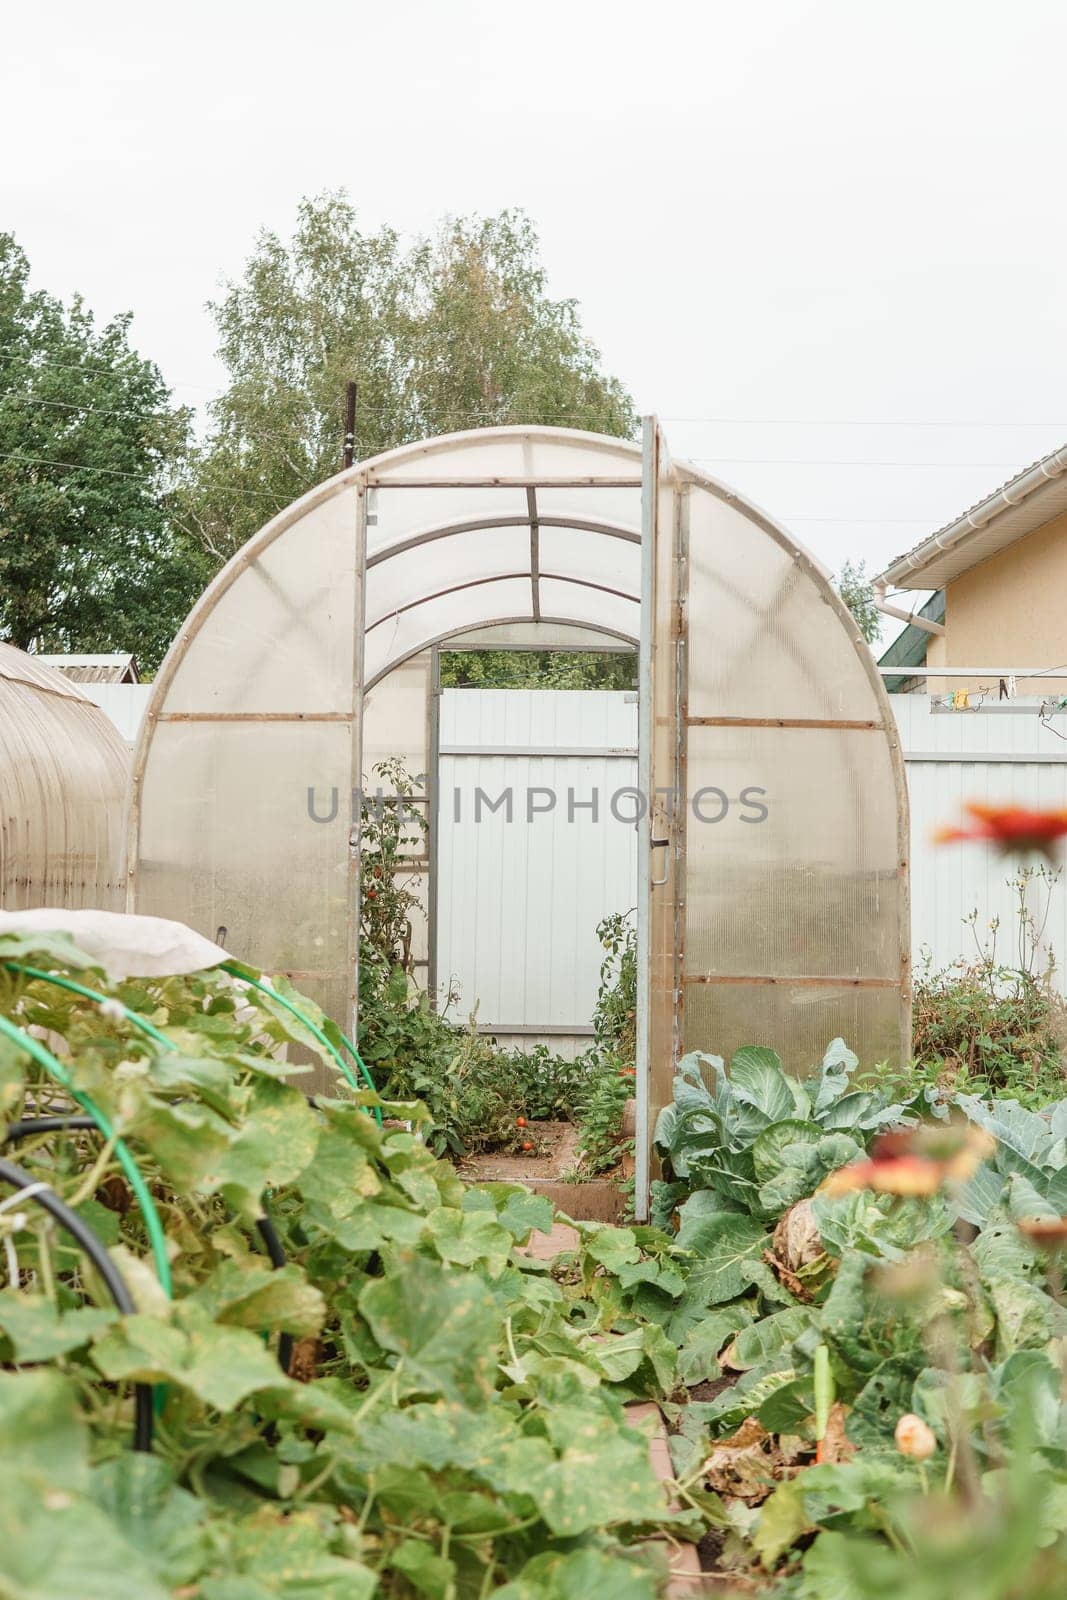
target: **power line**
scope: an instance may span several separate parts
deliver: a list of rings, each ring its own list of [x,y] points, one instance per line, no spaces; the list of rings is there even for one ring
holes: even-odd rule
[[[34,396],[17,396],[16,405],[32,405],[87,414],[130,418],[135,420],[154,421],[173,418],[174,413],[166,411],[143,412],[121,409],[100,407],[74,402],[52,400]]]
[[[776,512],[775,517],[783,522],[802,522],[839,523],[851,525],[861,525],[912,524],[930,527],[937,525],[935,518],[864,517],[800,515]]]
[[[692,456],[692,460],[705,464],[891,468],[929,468],[959,470],[995,470],[1018,471],[1025,463],[1000,461],[938,461],[907,459],[831,458]],[[166,411],[143,412],[28,396],[17,400],[19,405],[32,405],[78,413],[146,421],[172,420],[174,413]],[[280,433],[265,434],[257,430],[258,438],[272,438],[280,442],[290,441],[297,436]],[[471,420],[489,413],[460,413],[455,420]],[[549,419],[542,417],[536,420],[546,423]],[[382,416],[387,412],[369,413]],[[535,419],[523,419],[531,424]]]
[[[887,468],[925,467],[951,469],[1000,470],[1018,471],[1026,463],[990,461],[976,461],[880,460],[860,458],[777,458],[765,457],[753,458],[693,456],[688,459],[703,463],[801,466]]]
[[[162,379],[162,375],[155,363],[128,349],[123,356],[117,360],[115,365],[107,368],[88,366],[82,363],[65,363],[42,357],[17,353],[3,355],[3,360],[18,361],[35,369],[43,368],[75,372],[85,375],[110,377],[121,373],[123,361],[130,361],[141,367],[152,366]],[[193,388],[211,392],[213,386],[178,380],[168,384],[168,388]],[[0,344],[0,352],[17,352],[18,348],[14,343]]]
[[[925,428],[1067,428],[1067,421],[1060,419],[1039,421],[1025,420],[947,420],[828,418],[735,417],[727,416],[673,416],[661,415],[659,421],[664,422],[790,426],[839,426]]]
[[[659,421],[715,425],[934,428],[1067,428],[1067,420],[969,419],[881,419],[817,417],[755,417],[720,415],[675,415],[661,414]],[[90,375],[114,376],[119,368],[101,368],[57,361],[32,355],[15,354],[4,357],[9,360],[18,360],[35,368],[44,367]],[[567,421],[585,409],[561,412],[551,417],[542,414],[514,420],[532,425]],[[215,386],[184,380],[165,381],[170,388],[192,388],[218,394]],[[456,420],[494,418],[499,414],[494,409],[454,413]],[[391,416],[392,412],[378,408],[360,407],[360,416]],[[130,351],[128,357],[137,363],[154,365]],[[0,351],[13,351],[18,347],[10,344],[0,344]]]
[[[115,469],[25,455],[18,451],[0,453],[0,461],[13,461],[17,463],[64,468],[76,472],[100,474],[119,477],[135,481],[154,488],[159,488],[155,479],[141,474]],[[267,493],[240,488],[234,485],[225,485],[229,492],[246,497],[272,501],[277,505],[277,496]]]
[[[84,465],[47,458],[25,456],[19,452],[0,453],[0,459],[28,464],[59,467],[78,472],[91,472],[130,479],[155,487],[155,480],[145,476],[116,469]],[[934,519],[928,518],[815,516],[808,514],[777,513],[781,520],[791,522],[807,521],[824,523],[871,524],[875,525],[913,523],[929,526]],[[230,484],[218,486],[242,497],[273,501],[277,506],[277,496],[268,493],[246,489]]]

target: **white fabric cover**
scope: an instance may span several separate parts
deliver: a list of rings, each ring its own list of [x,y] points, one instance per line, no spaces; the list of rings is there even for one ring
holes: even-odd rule
[[[228,952],[181,923],[153,916],[86,909],[37,908],[23,911],[0,911],[0,934],[66,933],[83,953],[105,970],[109,978],[116,981],[129,977],[159,977],[197,972],[229,960]]]

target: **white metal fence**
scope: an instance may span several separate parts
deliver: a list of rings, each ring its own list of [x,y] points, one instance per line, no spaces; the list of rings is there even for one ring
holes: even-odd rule
[[[152,683],[147,683],[78,682],[76,686],[84,695],[102,709],[116,726],[122,738],[131,745],[135,742],[152,690]]]
[[[540,1038],[569,1053],[587,1041],[603,952],[594,932],[606,914],[627,911],[635,904],[637,862],[633,799],[619,795],[636,784],[637,697],[621,691],[445,690],[441,695],[438,788],[436,971],[439,985],[456,980],[462,1010],[478,1000],[480,1025],[491,1025],[499,1037],[532,1042]]]
[[[938,826],[959,822],[964,802],[1012,803],[1041,809],[1067,807],[1067,719],[1058,715],[1045,727],[1037,714],[1037,699],[984,705],[981,710],[937,711],[928,695],[893,695],[891,699],[906,757],[911,815],[913,952],[917,961],[925,949],[936,966],[976,953],[976,940],[986,946],[992,937],[990,922],[1000,919],[997,948],[1007,965],[1016,961],[1017,921],[1013,890],[1008,886],[1016,867],[984,844],[934,845],[931,837]],[[1052,951],[1061,962],[1067,957],[1067,894],[1061,874],[1048,894],[1044,885],[1032,881],[1028,895],[1029,909],[1044,926],[1043,952]],[[1056,981],[1063,990],[1067,968],[1059,968]],[[973,926],[964,920],[975,914]]]

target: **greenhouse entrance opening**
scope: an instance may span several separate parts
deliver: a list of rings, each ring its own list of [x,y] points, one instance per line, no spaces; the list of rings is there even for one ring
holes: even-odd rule
[[[600,990],[618,964],[606,960],[602,925],[619,916],[632,931],[637,895],[637,837],[632,796],[637,784],[637,655],[588,630],[530,623],[477,631],[434,652],[429,789],[432,816],[429,931],[429,987],[461,1018],[477,1003],[477,1028],[508,1050],[543,1049],[572,1060],[591,1049]]]
[[[906,1057],[908,1042],[907,824],[903,764],[891,713],[870,653],[825,575],[785,531],[726,486],[669,456],[659,425],[647,419],[641,445],[559,428],[484,429],[399,448],[339,473],[274,518],[223,569],[194,608],[159,673],[135,754],[129,815],[128,902],[132,909],[181,919],[267,972],[287,974],[343,1026],[353,1027],[358,995],[361,793],[380,752],[429,772],[433,652],[481,628],[578,628],[639,650],[637,783],[632,801],[638,853],[637,1216],[647,1214],[651,1128],[681,1054],[694,1048],[725,1056],[744,1043],[772,1046],[788,1067],[804,1070],[841,1034],[865,1062]],[[420,878],[441,888],[430,848]]]

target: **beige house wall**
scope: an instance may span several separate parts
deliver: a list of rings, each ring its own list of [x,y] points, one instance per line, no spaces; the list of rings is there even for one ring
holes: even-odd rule
[[[1067,517],[1065,513],[947,584],[945,635],[930,638],[926,665],[1067,667]],[[1067,694],[1067,678],[1054,680],[1020,680],[1019,694]],[[928,679],[928,691],[942,694],[958,688],[979,689],[987,679]]]

